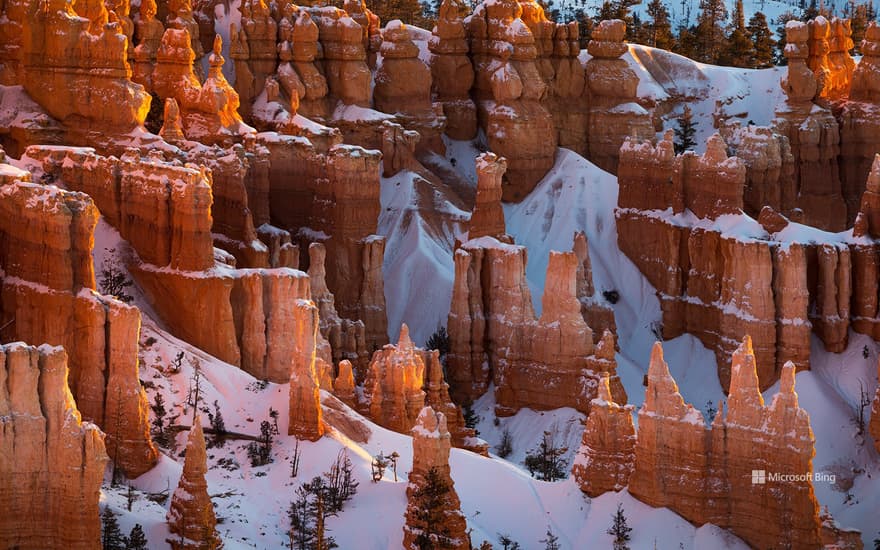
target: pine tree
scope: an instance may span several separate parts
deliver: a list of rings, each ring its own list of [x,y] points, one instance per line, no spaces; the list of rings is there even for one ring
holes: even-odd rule
[[[444,525],[445,503],[451,488],[435,466],[426,472],[423,484],[414,491],[412,497],[412,505],[415,509],[415,520],[419,533],[415,539],[415,543],[420,550],[432,550],[453,547],[453,541],[448,530]]]
[[[731,29],[726,41],[726,46],[722,54],[721,59],[718,60],[719,64],[745,68],[753,68],[755,55],[754,46],[748,35],[745,23],[742,0],[736,0]]]
[[[152,422],[153,430],[153,438],[155,442],[161,446],[166,447],[168,446],[168,440],[165,429],[165,417],[167,413],[165,406],[164,396],[160,393],[157,393],[154,398],[154,402],[150,407],[155,417]]]
[[[800,19],[806,21],[816,18],[820,13],[819,9],[817,8],[817,4],[816,0],[810,0],[808,7],[804,10]]]
[[[124,550],[126,545],[125,537],[122,534],[115,514],[109,506],[104,508],[101,516],[102,528],[101,540],[102,550]]]
[[[724,0],[700,0],[700,12],[696,29],[697,49],[695,58],[699,61],[709,63],[717,63],[725,48],[726,37],[725,30],[728,13]]]
[[[696,144],[695,138],[696,128],[692,118],[692,112],[689,106],[685,105],[682,116],[678,120],[678,127],[674,131],[675,136],[674,145],[675,154],[680,154],[693,148]]]
[[[140,524],[136,524],[132,529],[126,541],[127,550],[147,550],[148,546],[148,541]]]
[[[511,537],[507,534],[499,534],[499,542],[502,546],[502,550],[521,550],[519,543],[511,539]]]
[[[681,27],[674,47],[673,51],[681,55],[692,59],[696,57],[697,43],[696,28]]]
[[[773,66],[775,41],[769,28],[765,15],[760,12],[756,12],[750,19],[746,28],[748,37],[753,45],[753,54],[751,66],[755,68],[768,68]]]
[[[352,499],[357,492],[357,488],[360,484],[354,479],[353,470],[353,465],[345,448],[338,453],[336,460],[331,466],[329,470],[323,474],[326,481],[326,506],[328,513],[337,513],[342,511],[345,503]]]
[[[651,23],[645,26],[650,30],[648,40],[648,45],[665,50],[672,50],[675,46],[675,39],[672,33],[670,17],[669,13],[662,0],[652,0],[647,6],[647,12],[651,19]]]
[[[627,524],[627,519],[624,513],[622,503],[618,503],[617,511],[613,517],[613,521],[612,525],[606,532],[613,537],[613,550],[630,550],[627,544],[631,538],[629,533],[633,530]]]
[[[291,522],[290,539],[290,547],[294,550],[329,550],[338,547],[333,537],[327,536],[326,518],[335,514],[329,511],[327,505],[327,487],[322,477],[315,477],[310,482],[302,484],[295,492],[297,498],[291,505],[288,514]]]
[[[549,526],[546,533],[546,538],[539,541],[541,543],[545,545],[544,550],[560,550],[560,546],[558,541],[558,537],[554,534]]]
[[[567,461],[562,457],[569,449],[560,446],[556,441],[558,431],[555,426],[549,431],[544,431],[537,449],[532,450],[526,454],[524,464],[531,474],[540,480],[552,482],[564,478],[566,474]]]

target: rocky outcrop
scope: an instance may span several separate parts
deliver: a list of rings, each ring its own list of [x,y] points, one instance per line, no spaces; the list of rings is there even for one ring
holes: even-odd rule
[[[367,52],[365,46],[366,30],[346,12],[337,8],[326,7],[311,9],[312,19],[318,26],[321,45],[323,49],[324,73],[329,89],[329,95],[346,105],[356,105],[369,108],[371,101],[371,73],[367,63]]]
[[[423,390],[426,366],[423,352],[416,348],[409,336],[408,329],[405,324],[401,328],[398,345],[388,345],[374,353],[366,376],[363,399],[361,406],[377,424],[392,430],[404,433],[412,429],[418,415],[425,405],[425,394]]]
[[[406,128],[418,131],[420,137],[417,147],[443,151],[443,146],[440,137],[445,121],[434,112],[431,100],[432,74],[427,65],[419,59],[419,49],[412,40],[408,28],[398,20],[393,20],[387,24],[382,33],[381,58],[378,62],[374,78],[373,101],[377,110],[395,115],[396,119]]]
[[[782,80],[782,87],[787,97],[785,104],[776,114],[774,126],[779,133],[788,138],[794,160],[795,195],[798,199],[797,206],[804,211],[804,223],[832,231],[839,231],[845,228],[847,215],[837,162],[841,141],[838,125],[834,117],[829,111],[818,106],[813,100],[820,97],[830,76],[827,66],[827,21],[812,26],[796,21],[786,23],[786,36],[787,44],[785,54],[788,61],[788,73]],[[811,42],[811,27],[817,38]]]
[[[292,341],[296,351],[294,363],[290,377],[289,434],[301,439],[315,441],[321,438],[325,430],[322,420],[319,389],[319,374],[316,369],[316,343],[319,336],[317,307],[311,302],[300,300],[295,304],[294,317],[298,320]]]
[[[264,89],[268,78],[275,73],[279,54],[276,44],[278,37],[278,25],[271,15],[269,7],[263,0],[245,0],[242,4],[241,28],[236,32],[230,32],[230,37],[233,42],[239,40],[238,44],[230,47],[230,52],[237,52],[233,57],[236,71],[235,88],[241,102],[240,115],[249,121],[253,102]],[[246,56],[239,55],[246,52]]]
[[[650,139],[654,134],[649,114],[635,102],[637,97],[638,77],[621,56],[628,50],[624,40],[626,25],[622,20],[604,20],[594,29],[588,48],[591,58],[585,65],[587,87],[590,107],[588,128],[590,160],[604,170],[617,174],[619,147],[627,136],[639,139]]]
[[[215,262],[212,241],[212,188],[209,171],[202,167],[180,166],[155,159],[144,159],[132,154],[119,159],[99,156],[89,149],[33,147],[27,151],[29,160],[40,164],[47,173],[57,174],[67,187],[91,193],[107,221],[118,229],[137,254],[128,267],[153,308],[175,335],[228,363],[239,366],[260,379],[283,383],[289,381],[295,358],[289,332],[301,322],[310,322],[308,317],[295,318],[292,306],[299,300],[310,300],[309,280],[305,273],[286,268],[268,269],[237,269]],[[325,352],[320,357],[329,364],[331,355]],[[205,317],[212,318],[212,323],[203,323]],[[168,187],[165,181],[176,182]]]
[[[460,509],[460,501],[454,487],[449,465],[449,458],[451,443],[445,415],[440,412],[436,412],[430,407],[423,407],[412,430],[413,440],[413,463],[406,492],[408,505],[405,514],[403,548],[415,550],[427,546],[467,550],[471,548],[467,531],[467,522]],[[424,506],[418,497],[428,484],[428,476],[434,476],[434,485],[447,488],[439,497],[440,501],[431,512],[437,513],[431,520],[436,523],[427,523],[423,513]],[[435,533],[444,533],[441,539]]]
[[[70,388],[84,417],[102,426],[108,435],[107,449],[112,459],[129,477],[137,477],[155,465],[158,455],[149,436],[149,418],[146,396],[139,383],[137,350],[140,319],[138,310],[113,298],[96,293],[91,251],[98,212],[90,198],[83,194],[63,191],[55,187],[22,182],[13,182],[0,187],[0,311],[3,341],[36,341],[65,347],[70,357]]]
[[[598,395],[591,403],[591,411],[587,419],[580,449],[572,467],[572,476],[583,492],[594,498],[608,491],[619,491],[627,485],[633,469],[635,459],[634,450],[636,438],[632,415],[633,405],[621,406],[614,402],[607,377],[601,377],[598,386]]]
[[[342,360],[338,366],[338,373],[333,384],[333,392],[341,401],[350,407],[354,408],[356,404],[355,382],[352,363],[347,360]]]
[[[381,269],[385,243],[383,238],[375,235],[380,209],[379,166],[382,158],[379,152],[348,145],[334,145],[322,153],[301,137],[260,134],[257,140],[269,149],[272,160],[270,171],[270,209],[273,223],[299,237],[300,249],[305,250],[311,242],[322,242],[326,249],[327,265],[336,267],[326,272],[326,282],[335,299],[335,306],[341,318],[364,321],[366,349],[377,349],[387,343],[387,320],[385,314],[384,286]]]
[[[167,541],[174,550],[191,550],[200,549],[211,550],[221,547],[221,542],[216,530],[216,518],[205,478],[207,467],[205,442],[200,417],[196,415],[189,433],[183,470],[178,485],[171,498],[171,503],[167,516],[168,528],[172,535]]]
[[[240,100],[238,94],[226,80],[221,70],[225,60],[221,54],[222,42],[218,34],[215,38],[213,51],[209,57],[209,73],[206,81],[202,84],[193,69],[196,56],[187,30],[170,28],[164,33],[157,52],[157,63],[152,76],[153,91],[161,98],[174,98],[179,106],[183,128],[188,139],[208,144],[230,142],[254,130],[244,124],[238,112]]]
[[[132,73],[127,60],[128,40],[119,22],[108,23],[108,13],[103,2],[93,2],[90,8],[76,5],[85,17],[78,17],[69,3],[59,0],[47,3],[40,9],[29,9],[22,15],[20,59],[21,63],[21,82],[26,92],[52,116],[63,124],[71,139],[81,142],[87,139],[103,141],[109,136],[127,134],[144,123],[151,100],[143,88],[130,80]]]
[[[132,58],[132,81],[142,85],[148,90],[153,90],[152,74],[156,64],[159,47],[165,28],[161,21],[157,17],[157,6],[155,0],[141,0],[138,15],[134,18],[135,34],[135,40],[137,44],[134,48]]]
[[[663,359],[659,344],[655,344],[649,368],[646,400],[639,412],[639,427],[635,453],[635,465],[629,486],[630,493],[652,506],[667,506],[697,525],[709,522],[732,531],[752,546],[762,548],[819,547],[819,510],[811,481],[792,483],[775,477],[811,473],[814,441],[808,414],[799,407],[794,387],[795,367],[789,362],[782,370],[780,391],[766,407],[759,391],[755,358],[750,341],[747,337],[733,356],[731,385],[727,414],[720,410],[708,428],[701,413],[683,401]]]
[[[508,163],[503,194],[505,201],[518,201],[525,197],[554,164],[557,135],[550,114],[541,102],[547,94],[547,86],[541,77],[536,62],[537,53],[534,36],[522,19],[523,7],[515,0],[481,3],[469,18],[468,33],[475,72],[474,94],[478,108],[478,119],[487,137],[489,148],[497,154],[506,158]]]
[[[461,0],[443,0],[440,5],[437,21],[428,44],[429,49],[433,55],[431,61],[432,88],[436,101],[440,103],[446,120],[446,134],[453,139],[462,140],[470,140],[476,136],[477,128],[476,106],[468,94],[474,82],[474,72],[472,63],[468,56],[469,48],[464,21],[469,10]]]
[[[415,346],[409,336],[408,327],[403,323],[397,345],[388,345],[374,353],[367,372],[362,398],[357,407],[379,425],[405,434],[413,428],[418,414],[426,405],[445,415],[454,446],[465,448],[486,455],[487,447],[484,441],[476,439],[474,430],[466,427],[461,409],[452,401],[439,359],[439,352],[435,350],[424,350]],[[343,376],[341,364],[339,376]],[[343,381],[342,386],[346,388],[347,382]]]
[[[102,433],[95,425],[82,421],[73,396],[67,385],[67,355],[63,349],[46,345],[37,348],[18,343],[0,345],[0,501],[5,512],[0,519],[0,545],[25,550],[50,548],[95,549],[100,547],[101,526],[98,506],[107,457]]]
[[[319,309],[320,329],[321,335],[328,341],[332,351],[332,364],[342,361],[348,361],[357,366],[358,370],[366,369],[370,359],[365,340],[365,330],[363,321],[355,321],[340,318],[336,310],[334,297],[327,287],[325,265],[326,249],[322,243],[311,243],[309,247],[309,267],[308,272],[312,299]]]
[[[502,178],[507,167],[507,160],[490,152],[481,154],[476,158],[477,188],[475,205],[468,226],[468,239],[475,239],[480,237],[487,236],[502,240],[512,240],[507,236],[503,210],[501,205],[502,193]]]
[[[588,413],[590,401],[596,396],[598,381],[603,372],[611,375],[611,388],[617,402],[626,403],[626,395],[616,375],[613,335],[603,339],[594,346],[592,329],[584,321],[577,293],[578,257],[572,252],[562,253],[552,252],[548,265],[541,317],[535,316],[528,287],[525,280],[525,249],[484,237],[464,243],[455,253],[455,279],[449,319],[450,352],[447,357],[449,377],[453,393],[460,402],[475,399],[487,390],[491,381],[495,384],[496,413],[500,416],[512,415],[523,406],[539,410],[569,406]]]
[[[852,84],[848,100],[839,102],[836,113],[840,128],[841,149],[840,154],[840,168],[844,197],[847,203],[847,220],[848,226],[852,224],[860,205],[860,201],[865,188],[865,182],[871,169],[875,154],[880,148],[878,141],[880,134],[880,56],[880,27],[874,22],[870,22],[861,45],[862,57],[852,75]]]
[[[826,81],[825,92],[828,97],[833,99],[849,96],[854,71],[856,65],[849,53],[853,48],[851,20],[834,17],[830,23],[829,51],[828,56],[829,79]]]
[[[853,71],[852,84],[850,94],[850,100],[868,101],[875,103],[880,101],[880,25],[871,20],[865,32],[865,37],[861,45],[863,57]]]
[[[592,271],[587,238],[584,232],[577,231],[574,235],[572,250],[577,258],[576,291],[578,299],[581,305],[581,313],[586,323],[593,331],[594,343],[599,344],[600,340],[607,337],[612,339],[612,346],[617,345],[613,342],[616,326],[613,309],[604,302],[595,292],[592,277]]]
[[[774,384],[785,361],[793,360],[800,369],[809,367],[809,332],[812,325],[808,313],[821,295],[827,297],[827,307],[818,307],[811,320],[830,327],[817,330],[829,349],[836,349],[843,340],[839,327],[848,323],[837,319],[849,287],[826,270],[821,288],[808,286],[808,274],[819,256],[813,254],[814,245],[774,242],[757,223],[754,231],[730,234],[714,222],[720,215],[741,213],[742,185],[746,177],[745,165],[736,157],[727,158],[720,138],[715,138],[702,159],[691,154],[674,156],[670,135],[657,145],[626,143],[621,149],[619,208],[617,214],[619,247],[630,257],[657,290],[663,313],[663,338],[672,338],[686,332],[694,334],[709,348],[715,350],[722,384],[726,388],[730,375],[725,362],[743,336],[752,335],[760,369],[759,378],[762,389]],[[708,175],[714,168],[720,173],[713,177]],[[693,219],[694,213],[704,221]]]

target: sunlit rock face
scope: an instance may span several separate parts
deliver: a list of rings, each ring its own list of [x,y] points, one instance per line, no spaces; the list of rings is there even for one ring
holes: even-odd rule
[[[719,410],[709,427],[701,413],[683,400],[663,358],[659,343],[655,345],[650,362],[645,402],[638,414],[638,430],[634,468],[629,483],[630,493],[652,506],[667,506],[695,524],[711,523],[729,529],[757,548],[818,547],[820,526],[818,505],[811,481],[793,483],[774,479],[773,474],[798,475],[813,471],[814,439],[808,414],[799,406],[794,388],[795,368],[790,362],[782,370],[780,391],[769,406],[765,405],[759,389],[756,364],[749,338],[732,355],[731,380],[727,411]],[[772,474],[763,483],[751,480],[755,471]]]
[[[0,540],[5,547],[27,549],[67,548],[76,549],[100,549],[101,528],[98,503],[107,459],[103,434],[94,424],[83,422],[67,383],[67,355],[62,348],[44,345],[37,348],[20,343],[0,345],[0,480],[0,501],[5,512],[0,519]]]
[[[843,197],[837,158],[841,151],[841,138],[838,124],[830,111],[816,104],[830,79],[830,70],[827,66],[827,44],[828,22],[823,19],[819,22],[812,22],[811,26],[795,21],[786,24],[788,70],[781,83],[788,100],[776,113],[774,125],[778,132],[788,138],[794,160],[797,206],[804,211],[804,223],[833,231],[844,230],[846,223],[846,203]],[[811,32],[816,36],[821,36],[811,40]]]
[[[102,426],[108,435],[108,449],[117,466],[133,478],[150,469],[157,462],[158,454],[151,441],[146,396],[139,383],[137,350],[141,316],[137,309],[97,292],[91,254],[98,212],[89,196],[25,181],[31,176],[23,171],[18,179],[0,186],[0,288],[0,323],[3,341],[43,342],[64,347],[69,357],[70,389],[84,417]]]

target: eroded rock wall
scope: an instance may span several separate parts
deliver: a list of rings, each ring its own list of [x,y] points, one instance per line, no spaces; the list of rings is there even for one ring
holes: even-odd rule
[[[20,343],[0,345],[0,486],[0,501],[5,512],[0,519],[0,544],[7,548],[34,549],[68,548],[94,550],[100,548],[101,527],[98,506],[107,457],[103,435],[96,425],[83,421],[67,383],[67,355],[63,349],[46,345],[36,348]]]

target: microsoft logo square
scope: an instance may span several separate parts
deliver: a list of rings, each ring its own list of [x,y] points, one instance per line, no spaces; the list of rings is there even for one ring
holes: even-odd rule
[[[752,470],[752,484],[766,484],[766,474],[765,470]]]

